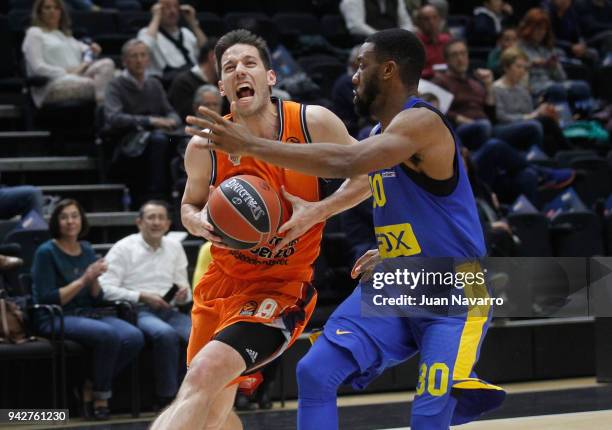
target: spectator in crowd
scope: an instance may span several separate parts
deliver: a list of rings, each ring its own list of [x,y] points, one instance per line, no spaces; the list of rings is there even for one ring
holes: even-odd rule
[[[568,56],[574,57],[590,64],[598,59],[597,51],[593,49],[589,49],[582,35],[582,30],[580,26],[580,21],[572,0],[552,0],[549,5],[549,14],[553,33],[556,41],[556,45],[562,47]]]
[[[441,32],[441,19],[438,11],[433,5],[427,5],[418,10],[416,15],[417,35],[423,44],[425,49],[426,56],[425,65],[421,76],[425,79],[431,79],[434,75],[434,70],[435,66],[445,65],[444,50],[445,46],[450,42],[452,38],[450,34]]]
[[[71,21],[63,0],[36,0],[33,5],[31,27],[28,28],[22,47],[28,76],[41,76],[49,79],[46,85],[32,88],[32,97],[35,105],[40,108],[43,104],[71,100],[95,100],[100,104],[103,100],[106,88],[114,73],[114,62],[109,59],[94,60],[101,52],[101,48],[97,43],[85,44],[75,39],[71,32]]]
[[[468,75],[469,63],[469,55],[467,45],[462,41],[453,41],[446,46],[445,53],[448,69],[445,73],[440,73],[434,78],[434,82],[452,93],[454,97],[447,115],[456,126],[456,130],[463,144],[472,150],[476,150],[491,136],[499,138],[521,149],[535,145],[542,145],[542,126],[536,121],[524,121],[493,126],[492,121],[495,117],[495,100],[493,90],[493,76],[491,71],[487,69],[476,69],[474,74],[477,79],[472,78]]]
[[[490,136],[492,127],[489,118],[494,116],[494,99],[492,89],[493,79],[491,71],[484,69],[478,69],[474,72],[477,79],[468,76],[469,61],[467,44],[463,41],[457,40],[447,44],[444,50],[444,57],[449,70],[437,74],[432,81],[453,94],[454,98],[448,111],[447,116],[455,126],[456,130],[464,145],[473,150],[479,148]]]
[[[217,38],[209,38],[199,51],[198,60],[198,64],[194,65],[190,70],[186,70],[178,74],[171,84],[168,94],[168,99],[183,121],[185,117],[192,114],[192,100],[197,89],[202,86],[208,84],[216,85],[218,81],[217,71],[215,65],[214,48],[217,42]]]
[[[495,97],[496,117],[501,124],[509,124],[526,121],[536,121],[541,125],[542,139],[542,149],[551,156],[560,149],[571,149],[558,124],[559,120],[559,113],[554,105],[544,102],[534,107],[533,100],[524,83],[527,74],[528,64],[528,56],[518,48],[508,48],[502,53],[501,62],[504,72],[503,76],[495,82],[493,88]]]
[[[139,232],[128,236],[115,243],[106,256],[108,269],[99,279],[106,299],[113,300],[126,300],[133,303],[138,303],[138,327],[144,332],[145,338],[153,344],[154,369],[156,392],[160,406],[168,404],[176,395],[184,369],[184,359],[180,356],[189,338],[191,327],[190,317],[177,309],[172,304],[184,304],[191,300],[190,284],[187,278],[187,257],[180,242],[165,237],[171,224],[167,204],[161,201],[148,201],[141,207],[136,222]],[[168,302],[163,299],[164,295],[173,288],[173,284],[179,288],[173,300]]]
[[[144,42],[150,49],[152,59],[149,69],[150,74],[160,77],[169,84],[178,73],[188,69],[195,65],[198,51],[206,41],[206,37],[199,25],[194,7],[187,5],[179,6],[178,0],[160,0],[151,7],[152,18],[148,26],[138,31],[138,38]],[[190,28],[178,26],[181,13]]]
[[[198,109],[199,106],[204,106],[221,115],[223,99],[219,90],[215,85],[206,84],[198,88],[197,89],[193,98],[191,115],[202,116]]]
[[[140,199],[136,204],[152,198],[168,198],[170,183],[169,163],[174,152],[173,143],[167,133],[175,129],[182,122],[168,101],[161,84],[157,79],[146,76],[145,71],[149,63],[149,50],[142,40],[131,39],[122,47],[122,58],[125,69],[120,76],[113,79],[109,85],[104,107],[108,132],[121,139],[118,150],[123,154],[116,162],[115,171],[117,176],[121,176],[123,167],[127,167],[131,173],[125,178],[119,178],[128,182],[134,195]],[[144,170],[136,177],[132,172],[137,164],[142,164]]]
[[[355,106],[353,101],[354,97],[354,88],[352,82],[352,78],[358,67],[358,63],[357,59],[360,46],[355,46],[351,50],[347,64],[347,72],[336,79],[332,91],[332,110],[344,123],[351,136],[355,137],[359,129],[359,117],[355,110]]]
[[[412,31],[413,27],[412,21],[405,5],[404,0],[341,0],[339,7],[340,11],[343,16],[348,30],[352,35],[365,37],[374,33],[380,30],[397,27]]]
[[[64,313],[64,335],[66,339],[75,341],[91,349],[93,353],[93,384],[86,382],[82,398],[86,403],[86,413],[93,406],[93,419],[104,420],[109,418],[108,400],[112,396],[111,387],[113,378],[120,370],[137,357],[144,344],[143,335],[138,328],[114,316],[105,316],[97,311],[96,306],[103,298],[103,293],[98,280],[99,276],[106,271],[107,266],[105,261],[97,258],[90,244],[81,240],[87,233],[88,223],[84,211],[77,201],[70,199],[59,201],[52,214],[48,225],[52,239],[40,245],[35,254],[32,269],[34,299],[37,303],[61,305]],[[53,325],[59,331],[60,319],[39,315],[37,321],[39,332],[50,336]],[[93,405],[88,404],[93,400]]]
[[[487,60],[487,68],[493,71],[495,76],[499,77],[503,72],[500,62],[501,54],[507,49],[516,45],[518,41],[517,30],[513,27],[507,27],[502,30],[498,39],[496,47],[489,53]]]
[[[554,49],[554,39],[548,14],[542,9],[534,8],[529,10],[520,23],[518,31],[519,37],[519,46],[527,55],[530,61],[529,82],[531,94],[537,97],[543,96],[546,100],[555,103],[569,102],[573,108],[578,108],[584,102],[590,100],[591,93],[589,85],[583,81],[573,81],[567,80],[567,76],[559,60],[560,56]]]
[[[481,6],[475,8],[471,25],[467,33],[469,45],[488,47],[494,46],[501,33],[503,26],[513,14],[512,6],[508,3],[501,0],[484,0]]]
[[[43,200],[43,195],[41,190],[33,186],[22,185],[24,186],[12,186],[0,187],[0,219],[8,219],[18,215],[23,216],[33,210],[42,216]]]

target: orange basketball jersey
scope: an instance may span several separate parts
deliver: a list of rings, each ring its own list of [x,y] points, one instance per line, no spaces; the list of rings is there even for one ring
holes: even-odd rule
[[[324,224],[320,223],[314,226],[302,236],[292,242],[276,253],[271,252],[281,238],[275,235],[268,243],[255,249],[245,251],[227,250],[212,246],[213,262],[227,275],[240,279],[277,280],[309,282],[312,276],[312,266],[319,253],[320,243]],[[282,197],[281,185],[289,192],[307,201],[319,201],[320,195],[318,178],[275,166],[251,157],[229,155],[222,152],[212,151],[213,164],[211,184],[217,187],[225,180],[231,177],[244,174],[257,176],[265,179],[279,195],[283,211],[281,225],[290,218],[292,211],[291,204]],[[309,144],[310,138],[306,124],[306,106],[298,103],[278,100],[273,99],[277,106],[280,125],[278,144]],[[225,118],[231,118],[230,114]]]

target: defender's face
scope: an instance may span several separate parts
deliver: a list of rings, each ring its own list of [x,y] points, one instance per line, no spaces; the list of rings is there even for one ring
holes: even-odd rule
[[[353,101],[359,115],[367,116],[371,114],[371,107],[379,93],[379,79],[378,72],[380,66],[376,59],[374,48],[374,44],[370,43],[364,43],[360,49],[357,61],[358,65],[357,70],[353,76],[352,81],[354,87],[354,97]]]
[[[276,83],[276,77],[273,70],[266,70],[257,48],[251,45],[241,44],[236,44],[225,51],[221,59],[221,79],[219,85],[222,95],[226,96],[230,104],[235,100],[237,111],[242,115],[252,115],[258,112],[269,103],[270,95],[270,87]]]

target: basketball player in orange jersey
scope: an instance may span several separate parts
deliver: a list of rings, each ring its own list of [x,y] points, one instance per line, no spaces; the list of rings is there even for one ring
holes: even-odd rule
[[[188,179],[182,203],[182,222],[192,234],[206,238],[212,242],[212,263],[195,288],[192,315],[192,330],[187,353],[189,369],[176,399],[154,422],[153,429],[242,429],[240,419],[231,411],[238,384],[243,378],[278,357],[302,332],[314,309],[317,293],[310,284],[313,264],[318,255],[324,219],[358,203],[370,194],[366,176],[348,180],[339,190],[325,199],[321,199],[318,178],[271,165],[250,157],[233,157],[221,152],[202,151],[200,137],[194,137],[186,150],[185,163]],[[333,113],[320,106],[307,106],[271,98],[271,88],[276,80],[265,41],[245,30],[235,30],[223,36],[216,45],[215,52],[221,79],[219,85],[222,94],[235,104],[234,113],[227,117],[247,127],[253,135],[295,145],[326,141],[349,144],[353,142],[344,125]],[[212,227],[207,221],[206,203],[212,189],[226,179],[241,174],[255,175],[265,179],[282,197],[284,220],[291,218],[283,227],[287,234],[283,237],[275,237],[259,248],[247,252],[227,249],[212,232]]]

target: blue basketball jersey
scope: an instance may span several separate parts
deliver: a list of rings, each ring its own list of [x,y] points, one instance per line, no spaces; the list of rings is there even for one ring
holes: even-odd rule
[[[381,258],[388,258],[414,256],[427,257],[462,257],[475,258],[484,256],[486,252],[483,235],[472,190],[460,156],[456,137],[446,118],[436,109],[415,96],[405,104],[404,108],[423,107],[429,109],[439,115],[453,137],[455,146],[454,175],[451,180],[455,185],[449,194],[447,190],[431,191],[449,181],[437,181],[411,169],[403,163],[381,170],[370,173],[369,178],[373,196],[373,220]],[[380,133],[379,124],[374,132]]]

